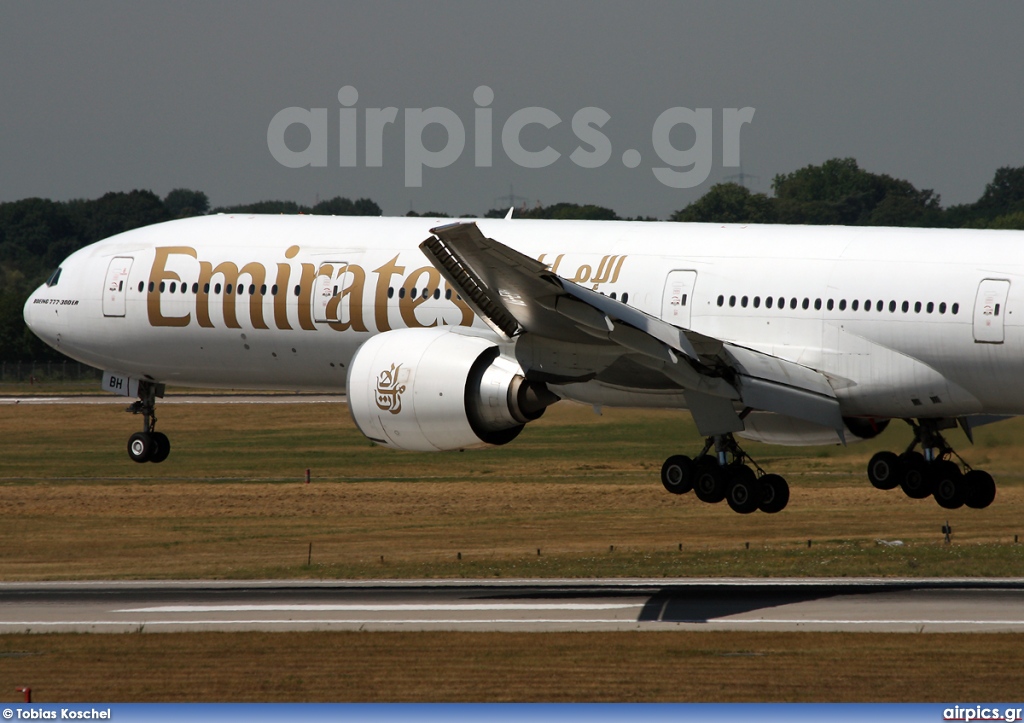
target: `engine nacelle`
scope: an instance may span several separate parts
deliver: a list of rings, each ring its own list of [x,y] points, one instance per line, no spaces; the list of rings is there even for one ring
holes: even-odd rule
[[[763,412],[752,412],[744,420],[745,429],[736,435],[759,442],[787,446],[841,445],[842,441],[834,429],[786,416]],[[889,423],[889,419],[877,420],[870,420],[862,418],[843,417],[845,440],[848,444],[872,438],[881,433]]]
[[[486,338],[465,334],[449,328],[395,330],[372,337],[358,349],[351,362],[347,378],[348,400],[353,419],[366,437],[381,445],[409,451],[441,451],[504,444],[515,438],[526,423],[541,416],[548,406],[559,399],[542,385],[528,381],[517,361],[501,355],[497,343]]]

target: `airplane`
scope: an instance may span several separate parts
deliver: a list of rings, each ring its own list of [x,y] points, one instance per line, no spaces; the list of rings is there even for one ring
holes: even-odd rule
[[[669,492],[727,504],[737,513],[780,512],[790,499],[787,480],[764,470],[740,447],[739,438],[784,445],[847,444],[875,437],[894,419],[908,423],[910,441],[904,452],[880,451],[868,462],[868,481],[881,490],[899,487],[912,499],[934,498],[943,508],[987,508],[997,493],[992,475],[967,465],[943,436],[959,426],[971,441],[976,427],[1024,413],[1024,312],[1024,264],[1019,260],[1024,234],[1012,231],[512,219],[436,219],[223,214],[171,221],[122,233],[76,251],[26,301],[23,317],[33,332],[64,355],[103,370],[103,389],[130,397],[144,424],[127,444],[134,462],[163,462],[171,443],[156,427],[155,405],[169,384],[217,388],[343,391],[360,432],[377,444],[401,450],[451,450],[506,444],[562,398],[596,406],[688,409],[705,444],[696,455],[673,454],[664,461],[660,480]]]

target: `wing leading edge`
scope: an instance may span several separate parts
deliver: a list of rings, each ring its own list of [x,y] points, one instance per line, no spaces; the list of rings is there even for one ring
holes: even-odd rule
[[[844,426],[838,401],[828,379],[818,371],[780,358],[674,326],[658,318],[554,274],[544,264],[483,235],[475,223],[452,223],[432,229],[433,236],[419,245],[423,253],[472,308],[496,332],[509,339],[517,338],[516,355],[527,374],[541,380],[568,383],[606,377],[619,387],[638,390],[674,388],[682,391],[701,434],[707,436],[742,431],[744,411],[757,410],[777,413],[832,428],[843,438]]]

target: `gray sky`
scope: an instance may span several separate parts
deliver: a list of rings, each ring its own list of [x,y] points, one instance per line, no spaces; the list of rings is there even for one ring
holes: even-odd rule
[[[940,193],[944,205],[975,201],[998,167],[1024,165],[1024,3],[894,2],[505,2],[166,2],[9,2],[0,9],[0,202],[28,197],[91,198],[112,190],[151,189],[162,196],[177,186],[206,191],[214,206],[282,198],[308,204],[337,195],[373,198],[391,216],[410,210],[477,214],[502,203],[511,186],[531,203],[586,202],[609,206],[621,214],[666,217],[739,169],[723,167],[723,109],[753,107],[756,115],[740,132],[740,159],[752,190],[769,191],[772,175],[850,155],[868,170],[895,176]],[[669,188],[651,170],[662,165],[651,138],[656,117],[676,106],[712,109],[712,166],[706,182],[692,189]],[[466,128],[466,148],[450,167],[424,170],[422,188],[406,186],[405,109],[450,108]],[[327,166],[287,168],[268,149],[268,127],[275,113],[293,107],[327,109]],[[533,105],[550,109],[562,120],[556,127],[527,126],[520,135],[523,148],[536,152],[549,145],[562,155],[551,166],[530,169],[512,162],[502,146],[502,127],[514,112]],[[611,117],[600,129],[613,151],[607,163],[584,169],[569,158],[575,147],[591,151],[572,131],[572,115],[586,106],[603,109]],[[351,85],[358,90],[359,150],[356,167],[339,166],[339,88]],[[474,166],[474,90],[482,84],[492,88],[493,166]],[[366,108],[399,108],[397,122],[384,128],[382,167],[367,168],[363,146]],[[667,137],[683,151],[700,140],[682,124]],[[293,125],[284,137],[292,150],[303,150],[310,132]],[[447,134],[436,124],[423,133],[427,149],[443,148]],[[621,157],[628,148],[640,152],[640,165],[629,169]]]

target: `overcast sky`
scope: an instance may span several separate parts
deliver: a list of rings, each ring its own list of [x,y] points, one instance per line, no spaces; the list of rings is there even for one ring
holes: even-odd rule
[[[622,214],[666,217],[740,169],[723,165],[726,108],[753,108],[753,119],[739,130],[739,155],[750,189],[768,192],[773,176],[836,157],[854,156],[863,168],[901,178],[941,194],[943,205],[975,201],[998,166],[1024,166],[1024,2],[854,2],[379,2],[166,2],[7,2],[0,10],[0,202],[35,196],[64,200],[144,187],[162,196],[177,186],[203,190],[215,206],[281,198],[307,204],[337,195],[372,198],[391,216],[414,210],[474,215],[507,203],[510,186],[531,204],[565,201],[606,205]],[[410,186],[406,173],[408,108],[448,108],[465,129],[465,149],[447,168],[424,168],[421,187]],[[271,154],[267,130],[276,114],[287,108],[327,109],[326,166],[287,168]],[[699,181],[699,169],[661,155],[652,134],[660,114],[674,107],[711,110],[710,136],[678,122],[665,138],[677,151],[711,146],[711,166],[705,181],[692,188],[673,188],[658,179],[652,169],[672,166]],[[532,106],[551,110],[561,121],[549,129],[536,123],[523,128],[518,141],[525,152],[553,148],[558,159],[543,168],[524,168],[503,147],[502,130],[513,113]],[[601,156],[572,130],[572,117],[583,108],[602,109],[609,120],[589,128],[608,140],[609,160],[588,169],[571,158],[576,147],[590,160]],[[358,150],[355,165],[340,165],[339,88],[357,90]],[[491,88],[491,166],[477,166],[474,91],[480,86]],[[381,167],[366,167],[366,110],[398,108],[396,121],[383,129]],[[307,147],[312,133],[293,123],[282,136],[293,155]],[[438,152],[450,139],[436,123],[422,133],[424,148]]]

